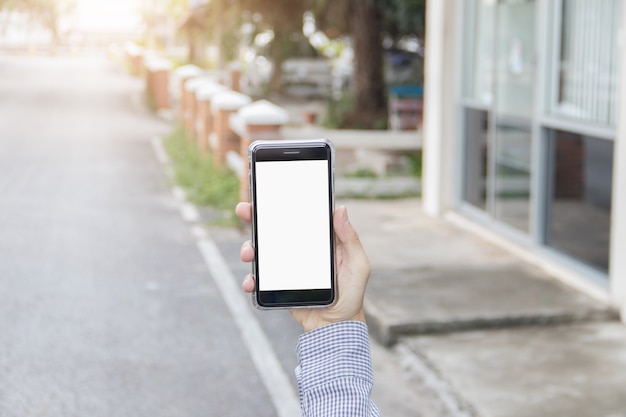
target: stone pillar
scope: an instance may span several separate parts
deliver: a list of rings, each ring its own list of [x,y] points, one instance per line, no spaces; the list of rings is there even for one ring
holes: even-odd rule
[[[170,94],[176,100],[177,106],[177,119],[180,123],[184,121],[185,108],[184,97],[184,86],[186,81],[201,74],[202,70],[198,67],[194,65],[186,65],[180,67],[173,71],[172,76],[172,82],[170,90]]]
[[[226,155],[229,150],[239,151],[239,136],[230,128],[230,116],[243,107],[251,102],[250,97],[240,93],[232,91],[219,92],[212,97],[212,114],[213,128],[209,138],[210,145],[213,151],[214,162],[216,166],[223,166],[226,161]]]
[[[241,158],[246,162],[248,158],[248,148],[253,141],[260,140],[277,140],[281,139],[280,128],[289,121],[288,111],[266,100],[261,100],[240,108],[238,115],[241,122],[245,127],[245,132],[242,136],[239,150]],[[240,201],[249,201],[249,164],[244,163],[244,169],[240,179]]]
[[[170,109],[169,82],[169,73],[172,67],[171,62],[165,59],[157,58],[152,58],[145,61],[146,75],[146,93],[153,103],[157,111],[162,110]]]
[[[143,71],[143,64],[144,48],[137,45],[131,42],[131,43],[126,44],[125,49],[126,56],[130,71],[131,75],[138,77],[142,75]]]
[[[212,131],[213,118],[211,109],[212,97],[217,94],[228,90],[227,86],[215,83],[206,83],[196,90],[196,102],[197,106],[196,111],[196,129],[197,135],[196,139],[200,150],[206,152],[209,150],[209,135]]]
[[[426,23],[429,29],[426,44],[427,55],[424,62],[425,67],[423,141],[423,180],[422,203],[425,213],[438,217],[457,205],[458,197],[455,193],[455,182],[461,150],[457,143],[456,121],[458,111],[456,98],[457,94],[456,72],[459,67],[457,48],[458,32],[460,28],[457,19],[459,2],[452,0],[428,0],[426,10]]]
[[[622,321],[626,324],[626,255],[626,206],[626,44],[623,39],[626,32],[626,7],[622,7],[620,32],[622,41],[619,45],[620,66],[617,99],[619,104],[617,111],[617,133],[614,145],[612,204],[611,216],[612,218],[611,235],[609,277],[612,300],[620,308]]]
[[[229,73],[229,79],[230,89],[237,92],[241,92],[241,71],[240,66],[236,61],[230,64],[228,69]]]
[[[200,76],[189,79],[185,82],[183,90],[184,93],[183,100],[185,108],[183,125],[188,136],[195,140],[197,139],[196,124],[197,105],[196,96],[196,91],[204,85],[214,84],[213,80],[205,76]]]

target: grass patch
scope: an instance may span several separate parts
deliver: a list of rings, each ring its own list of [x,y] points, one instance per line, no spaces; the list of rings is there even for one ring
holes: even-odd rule
[[[321,125],[330,129],[346,129],[387,130],[387,112],[383,110],[364,112],[356,112],[355,107],[356,103],[354,93],[345,90],[339,98],[330,97],[327,102],[327,109],[322,119]]]
[[[422,150],[418,151],[407,155],[410,174],[418,178],[422,178],[422,173],[423,165],[422,167],[423,159]]]
[[[346,173],[343,177],[352,178],[368,178],[373,179],[378,178],[378,174],[371,169],[369,168],[359,168],[354,171]]]
[[[185,190],[190,201],[199,206],[211,206],[219,210],[228,211],[234,224],[236,219],[234,213],[234,208],[239,199],[239,180],[236,175],[226,168],[220,170],[214,166],[212,155],[201,152],[198,148],[196,142],[186,135],[183,128],[179,126],[164,140],[163,144],[172,162],[174,170],[174,177],[176,184]]]

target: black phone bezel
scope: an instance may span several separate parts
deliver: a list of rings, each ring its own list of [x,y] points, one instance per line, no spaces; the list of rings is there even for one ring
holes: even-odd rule
[[[331,305],[335,300],[336,289],[335,274],[336,270],[335,259],[335,248],[333,222],[334,201],[333,172],[333,151],[330,145],[325,141],[297,143],[267,143],[253,146],[250,157],[250,185],[253,221],[253,245],[255,253],[255,261],[258,257],[258,239],[256,226],[257,222],[256,199],[256,162],[275,161],[322,160],[327,160],[328,182],[329,237],[331,254],[330,273],[331,279],[330,288],[318,289],[265,291],[261,291],[259,283],[263,278],[259,271],[257,262],[253,262],[253,273],[257,282],[254,295],[256,304],[261,308],[284,308],[326,306]]]

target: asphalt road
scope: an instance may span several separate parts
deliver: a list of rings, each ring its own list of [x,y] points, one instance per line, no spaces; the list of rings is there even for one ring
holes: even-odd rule
[[[151,137],[168,133],[171,127],[147,112],[142,101],[142,83],[103,58],[0,56],[0,416],[25,416],[273,416],[277,414],[241,336],[193,240],[188,225],[181,218],[167,180],[151,149]],[[284,313],[262,322],[293,384],[294,347],[298,329]],[[237,254],[240,237],[231,235],[221,243],[223,248]],[[237,275],[245,271],[230,258]]]

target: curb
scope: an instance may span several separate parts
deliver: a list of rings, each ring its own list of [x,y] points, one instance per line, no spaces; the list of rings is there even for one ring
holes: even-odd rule
[[[383,312],[366,299],[365,308],[366,319],[372,336],[381,344],[386,347],[390,347],[396,344],[401,337],[425,334],[450,333],[463,331],[497,329],[533,326],[551,326],[567,324],[620,321],[618,311],[613,309],[601,310],[589,310],[578,312],[557,311],[532,314],[505,315],[490,317],[479,316],[462,319],[435,321],[398,322],[386,319]]]

